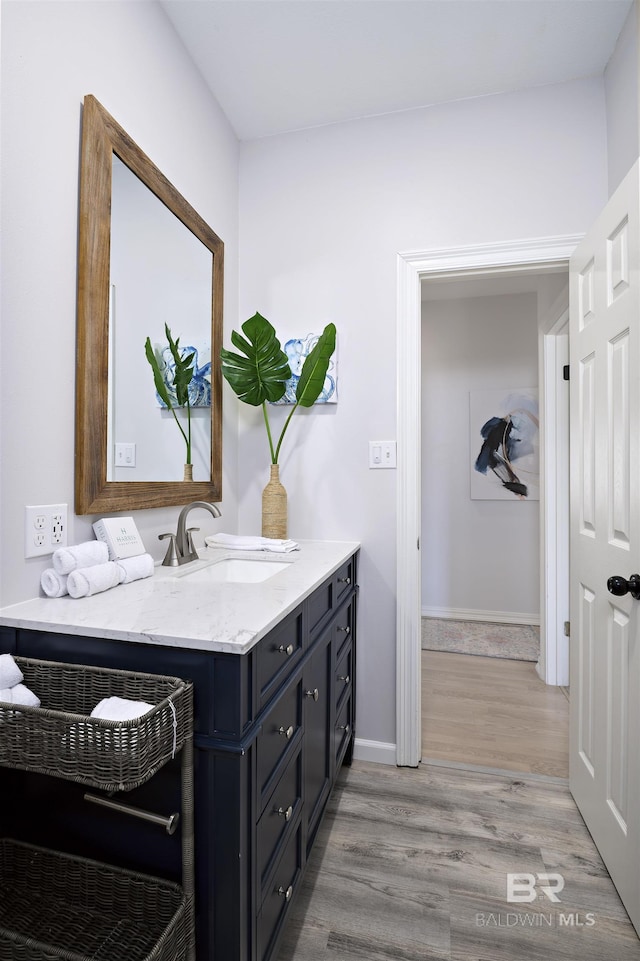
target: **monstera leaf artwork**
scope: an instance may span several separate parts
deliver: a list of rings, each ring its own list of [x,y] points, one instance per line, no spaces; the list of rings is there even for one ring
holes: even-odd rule
[[[241,354],[223,348],[221,352],[222,373],[240,400],[252,406],[262,406],[270,450],[272,464],[278,464],[281,445],[291,419],[298,407],[308,408],[314,404],[322,391],[331,357],[335,350],[336,336],[335,324],[330,323],[325,327],[316,344],[306,358],[296,388],[295,401],[275,445],[273,439],[268,415],[267,402],[275,403],[284,396],[287,383],[291,377],[291,371],[286,354],[283,350],[274,328],[265,317],[257,313],[242,325],[243,335],[234,330],[231,335],[232,343]]]

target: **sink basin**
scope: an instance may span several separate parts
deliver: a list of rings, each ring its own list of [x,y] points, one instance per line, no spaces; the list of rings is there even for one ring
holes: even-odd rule
[[[287,569],[292,562],[281,562],[264,559],[234,558],[223,558],[225,559],[210,562],[205,566],[190,570],[176,571],[176,576],[188,578],[191,583],[195,582],[204,584],[223,583],[260,583]]]

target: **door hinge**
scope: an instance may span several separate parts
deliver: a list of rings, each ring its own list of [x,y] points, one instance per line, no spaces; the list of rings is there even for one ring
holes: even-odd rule
[[[564,622],[564,634],[566,637],[570,637],[570,620],[569,622],[568,620]]]
[[[563,366],[563,380],[565,381],[569,381],[570,379],[570,364],[569,366],[568,364]]]

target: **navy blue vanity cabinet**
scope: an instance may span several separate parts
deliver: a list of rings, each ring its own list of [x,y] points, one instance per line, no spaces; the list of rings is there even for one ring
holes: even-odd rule
[[[0,628],[0,651],[37,658],[177,676],[194,683],[195,895],[197,961],[269,961],[275,954],[340,764],[350,762],[355,734],[355,648],[358,554],[353,555],[251,650],[240,655],[15,628]],[[0,771],[0,833],[178,881],[181,870],[180,831],[170,837],[156,827],[86,803],[81,785],[17,771]],[[139,790],[127,792],[126,803],[165,815],[180,808],[179,764],[174,760]]]

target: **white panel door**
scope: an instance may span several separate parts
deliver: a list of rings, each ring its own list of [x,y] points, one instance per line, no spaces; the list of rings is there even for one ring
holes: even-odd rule
[[[570,672],[571,700],[570,788],[637,932],[640,926],[640,602],[628,593],[618,597],[608,591],[607,580],[614,574],[624,578],[617,590],[624,590],[631,575],[640,572],[640,420],[639,167],[636,163],[571,259],[571,668]]]

